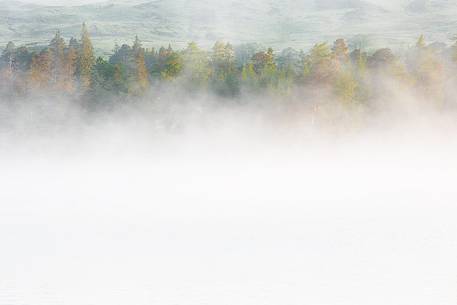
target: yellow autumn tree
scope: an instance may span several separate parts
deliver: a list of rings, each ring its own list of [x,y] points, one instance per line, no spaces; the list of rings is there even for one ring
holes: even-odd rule
[[[142,94],[148,90],[150,86],[148,69],[147,69],[145,61],[145,52],[137,35],[133,46],[133,52],[135,67],[135,77],[134,81],[133,90],[135,94]]]
[[[29,87],[36,89],[46,89],[50,85],[52,72],[51,58],[49,50],[45,50],[37,54],[33,55],[29,75]]]
[[[85,23],[83,23],[82,29],[81,42],[79,62],[79,71],[80,85],[82,92],[85,92],[91,88],[92,82],[92,71],[95,64],[95,59],[93,47],[87,27]]]

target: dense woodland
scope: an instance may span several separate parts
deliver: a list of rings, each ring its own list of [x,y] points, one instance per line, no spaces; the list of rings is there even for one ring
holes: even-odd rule
[[[337,103],[350,107],[356,105],[368,105],[394,88],[408,90],[438,107],[449,104],[453,97],[452,91],[457,64],[457,44],[450,47],[439,43],[427,44],[424,36],[419,37],[416,45],[396,56],[388,47],[368,52],[360,48],[349,48],[344,39],[338,39],[333,44],[319,43],[307,52],[290,48],[280,51],[262,47],[256,44],[245,44],[235,47],[229,43],[216,42],[211,50],[207,51],[192,42],[183,50],[175,50],[170,46],[157,49],[144,49],[139,38],[135,38],[133,45],[115,45],[110,58],[95,57],[94,50],[87,27],[83,25],[80,39],[71,38],[67,42],[58,31],[47,46],[28,48],[24,46],[17,46],[11,42],[4,48],[0,60],[0,88],[4,100],[41,92],[53,96],[65,96],[84,100],[94,104],[153,95],[164,88],[179,90],[191,94],[197,92],[208,92],[217,96],[235,99],[243,94],[306,97],[324,93]]]

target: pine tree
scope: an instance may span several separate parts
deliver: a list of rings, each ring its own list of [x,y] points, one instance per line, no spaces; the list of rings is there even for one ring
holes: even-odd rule
[[[92,71],[95,64],[95,60],[93,48],[87,27],[84,22],[82,27],[81,44],[79,63],[79,72],[80,84],[82,92],[89,90],[92,84]]]
[[[14,43],[12,42],[8,42],[8,43],[5,49],[4,49],[0,58],[0,69],[4,70],[5,72],[9,74],[13,74],[16,69],[16,47]]]
[[[149,74],[146,66],[145,59],[145,52],[137,35],[132,49],[133,49],[134,55],[136,75],[135,83],[135,91],[139,91],[139,94],[143,93],[148,90],[150,85],[149,78]]]
[[[60,36],[60,31],[57,31],[56,35],[50,43],[48,48],[50,56],[51,64],[51,82],[53,86],[57,89],[62,90],[64,89],[65,79],[65,49],[66,47],[64,39]]]
[[[416,48],[420,49],[424,49],[426,46],[425,38],[424,35],[420,35],[416,44]]]
[[[277,82],[277,68],[276,66],[274,52],[272,48],[269,48],[266,53],[265,62],[265,63],[264,67],[261,73],[261,84],[266,87],[267,87],[272,90],[277,85],[276,80]]]
[[[349,59],[349,49],[344,39],[337,39],[334,43],[332,50],[334,58],[341,64],[342,64],[346,63]]]
[[[210,62],[208,56],[206,52],[199,48],[195,42],[191,42],[183,52],[184,68],[184,75],[187,82],[186,86],[190,89],[199,89],[206,88],[208,84],[208,81],[211,75],[211,71]]]
[[[75,82],[79,55],[78,48],[78,44],[76,39],[72,38],[66,51],[65,66],[65,82],[64,87],[67,92],[72,93],[76,90]]]
[[[421,35],[416,45],[416,49],[414,53],[414,74],[417,90],[422,93],[425,97],[429,98],[434,97],[438,104],[440,104],[443,98],[442,94],[444,81],[444,66],[440,59],[432,48],[428,48],[426,45],[425,39],[423,35]]]
[[[6,47],[3,51],[0,60],[0,89],[4,89],[9,92],[13,92],[11,90],[14,86],[17,74],[16,51],[17,53],[16,47],[13,42],[9,42]]]
[[[264,70],[268,68],[271,69],[276,68],[273,49],[269,48],[266,52],[262,51],[255,54],[253,56],[251,60],[254,66],[254,69],[256,73],[260,75]]]
[[[220,41],[215,43],[213,50],[211,59],[212,67],[211,83],[214,90],[218,93],[222,95],[234,95],[238,90],[238,80],[235,75],[236,71],[235,64],[235,56],[233,47],[228,43],[226,44]]]
[[[29,76],[30,87],[34,88],[45,89],[48,87],[51,81],[52,70],[51,55],[49,50],[44,50],[38,54],[33,55],[32,60]]]
[[[360,78],[364,77],[366,73],[367,69],[367,54],[359,49],[355,49],[357,50],[352,51],[350,55],[350,58],[352,66],[355,71],[357,76]]]
[[[356,76],[359,66],[359,60],[354,66],[350,60],[349,49],[344,39],[337,39],[334,43],[332,50],[332,54],[334,69],[333,68],[334,90],[338,98],[346,105],[351,105],[355,101],[359,85]],[[360,61],[360,51],[354,55],[359,56]]]
[[[330,83],[333,79],[335,74],[335,70],[334,63],[332,60],[332,55],[330,49],[326,43],[317,44],[311,49],[309,57],[309,67],[310,71],[309,76],[311,81],[324,85]]]
[[[345,69],[339,72],[335,84],[335,88],[336,94],[345,105],[349,105],[355,101],[356,96],[358,87],[358,83],[350,69]]]
[[[160,74],[161,79],[170,81],[171,80],[175,79],[181,72],[183,68],[183,62],[182,57],[179,53],[172,51],[168,50],[169,54],[165,59]]]
[[[217,41],[213,47],[212,58],[212,64],[217,68],[219,68],[219,66],[223,66],[225,59],[225,45],[223,42],[219,41]]]
[[[255,73],[254,65],[253,63],[249,63],[245,65],[244,64],[241,74],[241,78],[244,85],[250,90],[256,90],[258,86],[258,76],[256,72]]]
[[[123,70],[123,66],[120,64],[115,64],[114,67],[114,86],[116,90],[117,93],[121,92],[125,92],[126,94],[128,91],[126,80],[125,71]]]

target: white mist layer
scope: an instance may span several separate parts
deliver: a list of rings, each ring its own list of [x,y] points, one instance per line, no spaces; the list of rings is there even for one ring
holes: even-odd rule
[[[175,127],[176,119],[144,120],[140,117],[108,119],[86,125],[40,125],[25,111],[21,123],[2,135],[0,166],[2,170],[0,177],[0,304],[68,305],[217,304],[256,305],[301,304],[454,304],[457,267],[457,190],[457,145],[449,118],[424,118],[400,126],[378,123],[373,130],[340,137],[317,133],[310,127],[295,129],[267,127],[267,120],[240,110],[215,111],[206,117],[197,111],[185,116],[187,128]],[[183,109],[172,112],[181,122]],[[169,126],[166,132],[159,126]]]

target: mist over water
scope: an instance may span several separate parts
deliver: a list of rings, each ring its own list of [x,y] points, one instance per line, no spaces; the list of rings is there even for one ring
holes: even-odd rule
[[[455,123],[452,113],[404,110],[401,121],[392,115],[366,115],[363,120],[353,114],[331,124],[307,112],[285,111],[273,100],[264,99],[223,103],[210,96],[172,98],[165,96],[150,102],[139,103],[100,113],[87,113],[70,101],[30,98],[19,106],[2,107],[0,198],[0,304],[86,304],[90,305],[143,304],[455,304],[457,267],[456,180],[457,173]]]

